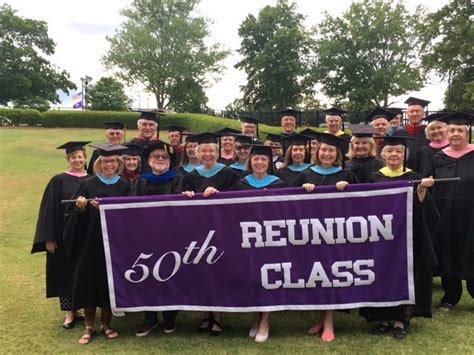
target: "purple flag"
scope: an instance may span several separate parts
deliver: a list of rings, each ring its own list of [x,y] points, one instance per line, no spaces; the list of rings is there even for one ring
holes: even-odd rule
[[[409,182],[362,184],[350,185],[344,192],[336,191],[335,187],[318,187],[316,193],[307,193],[301,188],[219,193],[205,200],[200,193],[193,200],[179,195],[113,198],[100,199],[100,212],[106,257],[111,305],[114,312],[153,310],[200,310],[237,312],[316,309],[343,309],[370,306],[392,306],[414,303],[412,241],[412,199],[413,189]]]
[[[82,101],[78,101],[80,102],[75,103],[73,106],[74,109],[83,108],[83,106]]]

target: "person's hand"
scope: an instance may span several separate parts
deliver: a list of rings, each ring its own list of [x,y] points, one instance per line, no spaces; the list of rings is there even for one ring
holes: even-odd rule
[[[45,244],[46,249],[49,253],[54,254],[55,250],[57,247],[57,245],[55,241],[53,240],[47,240]]]
[[[203,197],[207,198],[208,197],[217,193],[218,192],[220,191],[218,190],[213,187],[208,187],[204,190],[203,195]]]
[[[80,209],[82,211],[84,211],[86,207],[87,203],[87,199],[85,197],[81,196],[77,198],[76,203],[76,207]]]
[[[97,209],[99,209],[99,202],[98,198],[95,198],[94,200],[90,202],[92,206],[96,208]]]
[[[194,191],[185,191],[183,192],[181,193],[189,198],[193,198],[195,194]]]
[[[306,191],[307,192],[313,192],[315,190],[316,186],[313,184],[308,183],[304,183],[302,186]]]
[[[424,188],[424,189],[432,187],[434,185],[435,181],[433,178],[433,176],[431,176],[427,178],[423,178],[420,184],[419,183],[419,187]]]
[[[346,181],[340,181],[336,183],[336,186],[337,190],[341,191],[345,191],[343,190],[350,184]]]

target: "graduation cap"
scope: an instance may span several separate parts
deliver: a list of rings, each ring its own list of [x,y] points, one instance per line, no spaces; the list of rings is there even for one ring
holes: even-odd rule
[[[373,126],[372,125],[364,124],[349,124],[349,128],[351,129],[352,133],[353,136],[359,138],[369,138],[376,134],[377,132]]]
[[[346,151],[347,143],[346,141],[334,135],[327,133],[318,132],[318,142],[321,144],[325,144],[333,146],[340,150],[342,154]]]
[[[102,122],[102,124],[106,126],[107,129],[122,130],[123,130],[127,127],[126,126],[124,123],[116,121],[109,121],[107,122]]]
[[[147,160],[152,152],[157,149],[161,149],[166,151],[170,156],[171,162],[173,163],[176,158],[176,156],[174,148],[169,144],[162,141],[158,141],[151,144],[146,147],[143,153],[143,159]]]
[[[224,128],[219,130],[213,133],[223,136],[230,135],[242,134],[241,133],[241,131],[234,129],[226,127]]]
[[[194,134],[186,134],[184,133],[182,134],[186,136],[185,141],[187,143],[197,143],[196,135]]]
[[[237,134],[233,135],[235,138],[237,143],[238,142],[241,143],[243,145],[251,145],[253,142],[253,138],[251,137],[240,134]]]
[[[129,144],[122,144],[128,149],[126,149],[121,152],[121,155],[134,156],[140,156],[140,154],[143,149],[144,148],[140,146],[132,143],[127,143]]]
[[[450,112],[439,112],[435,113],[432,113],[425,117],[425,120],[429,122],[435,121],[439,121],[439,119],[450,114]]]
[[[278,111],[277,112],[284,116],[291,116],[295,117],[303,112],[290,108],[286,108],[286,109]]]
[[[164,127],[164,129],[168,130],[170,132],[174,132],[176,131],[182,133],[186,130],[186,127],[180,126],[181,125],[172,124]]]
[[[300,133],[296,133],[298,134],[294,134],[284,137],[282,137],[281,140],[282,142],[286,142],[287,147],[294,145],[307,145],[305,144],[313,138],[309,137]]]
[[[388,108],[386,109],[392,112],[396,115],[403,115],[403,110],[402,108],[392,107],[393,108]]]
[[[56,148],[57,149],[65,149],[66,153],[66,154],[70,154],[76,151],[81,150],[85,150],[85,148],[84,146],[92,142],[90,141],[70,141]]]
[[[328,109],[323,110],[323,112],[327,115],[332,116],[336,116],[343,117],[341,116],[348,112],[344,110],[337,108],[333,107]]]
[[[307,128],[300,132],[299,133],[308,137],[312,139],[313,140],[317,140],[319,132],[316,131],[312,129],[308,128]]]
[[[159,118],[154,111],[136,111],[140,113],[139,119],[141,119],[153,121],[158,123],[159,122]]]
[[[265,134],[266,134],[266,140],[277,143],[281,143],[281,138],[283,138],[279,135],[267,132],[261,132]]]
[[[127,148],[126,146],[119,144],[113,144],[107,143],[109,144],[90,144],[89,146],[96,148],[98,152],[99,156],[107,156],[120,155],[120,151],[126,150]]]
[[[207,144],[211,143],[218,144],[218,140],[221,135],[214,133],[209,132],[206,132],[202,133],[194,135],[193,139],[199,144]]]
[[[415,105],[419,105],[423,107],[425,107],[431,102],[429,101],[417,98],[411,97],[409,97],[404,103],[408,104],[408,106]]]
[[[415,139],[415,138],[411,137],[399,136],[377,136],[372,138],[377,139],[383,139],[383,147],[387,146],[391,146],[402,145],[405,147],[404,158],[403,167],[403,171],[406,171],[407,155],[407,150],[408,142]]]
[[[396,115],[395,113],[386,109],[379,107],[378,107],[374,109],[374,110],[370,112],[366,118],[366,122],[373,121],[379,118],[384,118],[388,120],[389,121],[395,117]]]

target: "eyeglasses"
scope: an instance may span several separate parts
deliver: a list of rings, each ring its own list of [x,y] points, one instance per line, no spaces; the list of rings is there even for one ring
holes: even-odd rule
[[[156,154],[154,155],[150,155],[150,157],[156,160],[169,160],[170,158],[170,156],[168,155],[160,155]]]
[[[248,146],[238,146],[234,148],[237,150],[250,150],[250,147]]]

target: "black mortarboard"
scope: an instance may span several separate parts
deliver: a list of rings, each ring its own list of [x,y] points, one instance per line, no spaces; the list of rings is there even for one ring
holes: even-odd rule
[[[332,116],[336,116],[343,117],[341,116],[348,112],[344,110],[337,108],[333,107],[322,111],[328,115]]]
[[[162,141],[156,141],[146,147],[143,153],[143,157],[146,161],[147,160],[152,151],[156,150],[157,149],[162,149],[166,151],[170,156],[173,161],[175,157],[175,152],[173,147],[169,144]]]
[[[121,151],[125,150],[128,148],[126,146],[119,144],[111,144],[107,143],[109,144],[90,144],[90,146],[95,148],[98,150],[99,156],[107,156],[120,155]]]
[[[151,111],[138,111],[136,112],[140,112],[139,120],[140,119],[150,120],[152,121],[159,122],[159,118],[156,114],[155,112]]]
[[[218,139],[220,136],[221,135],[209,132],[205,132],[203,133],[202,133],[194,135],[194,138],[198,144],[204,144],[211,143],[218,144]]]
[[[288,109],[281,110],[276,112],[279,113],[285,116],[292,116],[296,118],[297,115],[301,114],[301,111],[296,110],[291,108],[286,108]]]
[[[184,134],[186,135],[185,142],[187,143],[194,142],[192,143],[197,143],[196,135],[194,134]]]
[[[84,146],[92,142],[90,141],[70,141],[56,148],[57,149],[64,149],[66,150],[66,154],[69,154],[79,150],[85,150]]]
[[[403,114],[403,110],[402,108],[392,107],[390,108],[388,108],[386,109],[392,112],[396,115],[401,115]]]
[[[258,119],[248,116],[239,116],[239,120],[242,122],[249,123],[253,124],[258,125],[260,121]]]
[[[448,124],[463,125],[471,126],[474,120],[474,115],[469,114],[462,112],[455,112],[447,114],[443,117],[438,119],[440,121],[444,122]]]
[[[306,145],[307,142],[311,140],[311,138],[305,135],[301,134],[294,134],[284,137],[281,138],[282,142],[287,142],[286,147],[293,145]]]
[[[280,143],[282,137],[279,135],[267,132],[261,132],[265,134],[266,134],[266,140],[277,143]]]
[[[425,117],[425,120],[429,122],[435,121],[439,121],[440,119],[441,118],[450,114],[450,112],[436,112],[438,113],[433,113]]]
[[[372,125],[362,124],[349,124],[349,128],[351,129],[352,133],[352,135],[358,138],[367,138],[371,137],[378,132],[375,129]]]
[[[240,134],[234,134],[233,136],[235,137],[236,141],[244,145],[251,145],[253,142],[253,138],[251,137]]]
[[[313,140],[317,140],[318,138],[318,132],[312,129],[308,128],[307,128],[298,133],[304,135],[312,139]]]
[[[135,156],[139,156],[141,152],[143,149],[143,147],[137,145],[132,143],[127,143],[129,144],[122,144],[128,148],[124,150],[121,153],[121,155]]]
[[[124,130],[126,126],[124,123],[116,121],[110,121],[108,122],[102,122],[102,124],[106,126],[107,129]]]
[[[425,107],[431,102],[429,101],[417,98],[411,97],[410,97],[404,102],[409,105],[407,106],[415,105],[419,105],[423,107]]]
[[[318,141],[320,144],[324,143],[335,147],[339,149],[342,153],[346,152],[347,142],[344,140],[334,135],[327,133],[318,132]]]
[[[219,130],[213,133],[223,136],[230,135],[241,134],[241,131],[234,129],[226,127],[224,128]]]
[[[176,131],[182,133],[186,130],[186,127],[180,126],[181,125],[172,124],[164,127],[164,129],[170,131],[168,132]]]
[[[366,118],[366,122],[374,121],[375,120],[379,118],[384,118],[388,120],[390,120],[396,116],[397,115],[393,112],[388,110],[380,107],[378,107],[371,111]]]

